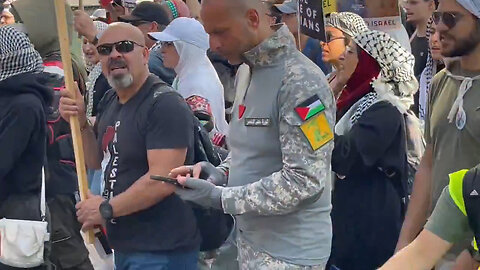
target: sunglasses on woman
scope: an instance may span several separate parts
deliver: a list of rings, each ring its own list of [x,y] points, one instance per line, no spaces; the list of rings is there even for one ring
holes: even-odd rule
[[[167,41],[161,41],[160,43],[161,47],[166,47],[173,46],[174,44],[173,42]]]
[[[435,24],[438,25],[441,21],[450,29],[454,27],[455,27],[458,22],[463,16],[462,14],[454,12],[441,12],[437,11],[433,13],[433,19]]]
[[[99,45],[97,48],[98,53],[101,55],[106,56],[110,55],[114,47],[116,51],[122,54],[125,54],[130,52],[134,50],[135,45],[142,47],[146,47],[145,46],[129,40],[123,40],[125,41],[121,41],[114,43],[110,43]]]

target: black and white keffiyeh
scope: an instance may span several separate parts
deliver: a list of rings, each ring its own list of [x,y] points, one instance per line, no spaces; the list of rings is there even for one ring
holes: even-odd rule
[[[10,26],[2,26],[0,29],[0,82],[8,78],[19,74],[33,72],[43,72],[43,64],[41,56],[34,48],[29,39],[25,34]]]
[[[379,95],[375,92],[370,92],[364,96],[359,100],[359,104],[352,116],[350,118],[351,125],[355,124],[359,118],[363,115],[364,112],[377,102],[378,96]]]
[[[437,72],[437,62],[433,59],[430,48],[429,48],[427,57],[427,61],[426,66],[422,73],[420,77],[419,96],[419,117],[421,121],[425,121],[424,120],[427,114],[428,106],[428,98],[433,77]],[[428,22],[427,25],[426,37],[429,42],[434,33],[433,22],[433,17],[431,17]]]
[[[333,11],[326,20],[326,26],[330,26],[336,28],[340,30],[351,37],[355,36],[362,32],[369,30],[367,25],[363,19],[363,18],[356,14],[351,12],[342,12],[338,13]]]
[[[381,68],[381,74],[372,84],[373,89],[377,92],[379,100],[386,100],[392,103],[403,115],[407,112],[413,103],[413,96],[418,90],[418,82],[414,75],[414,64],[415,60],[413,55],[402,47],[402,45],[392,38],[386,33],[374,30],[369,30],[360,33],[352,38],[355,43],[369,54],[377,61]]]
[[[100,76],[102,73],[102,67],[100,62],[95,64],[91,63],[87,63],[88,68],[87,68],[90,72],[86,83],[87,95],[87,109],[86,111],[87,117],[92,117],[93,107],[94,99],[93,101],[94,89],[97,80]],[[98,32],[98,36],[101,36],[106,29],[108,28],[108,24],[105,23],[100,21],[94,21],[94,24]]]

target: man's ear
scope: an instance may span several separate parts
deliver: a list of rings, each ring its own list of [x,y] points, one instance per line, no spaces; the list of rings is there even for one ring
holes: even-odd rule
[[[158,23],[156,22],[152,22],[150,26],[149,32],[157,32],[159,31],[158,27]]]
[[[245,15],[249,25],[254,28],[258,28],[260,24],[260,17],[257,10],[253,9],[249,9],[248,11],[247,9],[246,15]]]
[[[144,47],[143,52],[142,54],[146,64],[148,65],[149,59],[150,50],[146,47]]]

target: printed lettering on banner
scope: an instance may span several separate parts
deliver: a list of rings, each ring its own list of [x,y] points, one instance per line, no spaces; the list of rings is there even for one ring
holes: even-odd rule
[[[321,40],[325,40],[324,20],[323,11],[323,0],[299,0],[299,6],[298,10],[299,12],[300,28],[301,32],[315,39]]]

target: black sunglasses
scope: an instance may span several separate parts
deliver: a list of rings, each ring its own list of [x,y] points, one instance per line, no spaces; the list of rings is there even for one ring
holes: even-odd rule
[[[100,55],[106,56],[110,55],[114,46],[116,51],[122,54],[128,53],[134,50],[135,45],[142,47],[146,47],[143,45],[141,45],[133,41],[125,40],[124,41],[120,41],[115,43],[104,44],[97,46],[97,50]]]
[[[138,27],[140,25],[144,24],[151,23],[150,21],[142,20],[135,20],[137,21],[133,21],[127,22],[136,27]]]
[[[162,47],[166,47],[173,46],[174,44],[173,42],[167,41],[162,41],[160,42],[159,42],[161,46]]]
[[[454,12],[441,12],[437,11],[433,13],[433,19],[435,24],[438,25],[441,21],[450,29],[454,27],[463,16],[462,14]]]

